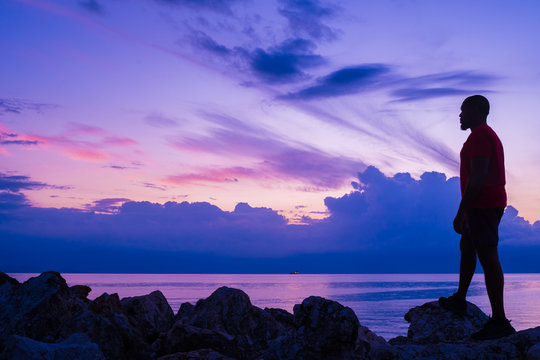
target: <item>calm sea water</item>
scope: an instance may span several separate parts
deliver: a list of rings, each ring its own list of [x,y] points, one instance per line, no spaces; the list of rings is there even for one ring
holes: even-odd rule
[[[158,289],[165,295],[175,313],[183,302],[195,303],[199,299],[208,297],[214,290],[221,286],[227,286],[241,289],[248,294],[253,304],[261,308],[268,307],[282,308],[292,313],[293,306],[309,296],[316,295],[337,301],[353,309],[362,324],[387,340],[399,335],[406,335],[408,324],[402,317],[411,308],[453,293],[457,287],[458,276],[454,274],[310,274],[284,275],[248,274],[71,274],[62,274],[69,285],[82,284],[90,286],[92,290],[89,297],[93,299],[105,292],[110,293],[118,293],[121,298],[147,294]],[[505,304],[507,315],[517,330],[540,326],[540,274],[506,274],[505,297]],[[491,313],[482,274],[476,274],[471,285],[468,300],[476,304],[487,314]],[[9,274],[21,282],[37,274]]]

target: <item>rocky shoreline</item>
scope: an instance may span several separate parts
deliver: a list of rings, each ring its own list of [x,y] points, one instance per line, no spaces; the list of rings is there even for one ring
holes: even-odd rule
[[[91,289],[83,285],[68,286],[59,273],[50,271],[22,283],[0,272],[0,359],[120,359],[152,359],[165,360],[198,359],[218,360],[233,359],[304,359],[308,360],[357,359],[515,359],[540,360],[540,327],[521,331],[503,339],[478,342],[470,341],[470,334],[480,328],[488,317],[470,302],[465,317],[459,317],[440,308],[437,302],[430,302],[410,310],[404,317],[410,323],[408,335],[386,341],[361,324],[352,310],[334,301],[313,296],[294,306],[293,314],[281,309],[259,308],[252,305],[248,296],[242,290],[225,287],[220,288],[207,298],[199,300],[196,304],[184,303],[175,315],[161,291],[155,291],[147,295],[120,299],[117,294],[104,294],[91,301],[87,297]]]

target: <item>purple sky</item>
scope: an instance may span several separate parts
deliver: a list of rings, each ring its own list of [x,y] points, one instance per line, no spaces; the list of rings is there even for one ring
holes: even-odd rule
[[[450,225],[460,195],[452,188],[439,215],[435,192],[411,211],[393,213],[400,203],[376,201],[380,209],[365,209],[358,204],[340,208],[346,201],[370,195],[361,177],[374,168],[384,180],[407,175],[410,183],[423,184],[422,176],[435,172],[451,185],[458,174],[458,153],[469,132],[459,130],[459,108],[464,97],[481,92],[491,100],[492,110],[487,122],[497,131],[505,148],[509,201],[512,206],[504,229],[510,242],[534,244],[540,218],[538,147],[540,82],[537,15],[540,7],[536,2],[506,3],[453,1],[449,2],[415,1],[401,4],[394,1],[363,2],[204,0],[84,1],[8,0],[0,3],[0,76],[0,208],[21,218],[0,217],[0,228],[10,239],[45,232],[47,238],[66,239],[87,226],[89,235],[80,241],[98,244],[100,236],[112,246],[184,250],[221,254],[246,251],[246,257],[266,252],[274,256],[331,251],[357,251],[384,238],[404,240],[420,228],[453,240]],[[132,210],[160,218],[130,234]],[[179,210],[189,223],[168,224],[167,217],[177,220]],[[152,243],[147,238],[159,224],[160,240]],[[416,193],[407,193],[401,200],[416,203]],[[399,198],[396,188],[389,186],[387,197]],[[177,238],[173,235],[185,230],[194,235]],[[367,210],[370,221],[357,218]],[[199,231],[182,228],[195,223]],[[318,242],[311,241],[313,234],[321,234]]]

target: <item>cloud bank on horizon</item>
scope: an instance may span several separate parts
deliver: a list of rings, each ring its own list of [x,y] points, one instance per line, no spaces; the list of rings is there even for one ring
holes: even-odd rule
[[[40,254],[51,252],[64,254],[64,261],[54,256],[56,263],[43,256],[26,271],[36,271],[52,266],[72,272],[70,265],[74,256],[80,256],[89,248],[104,254],[117,251],[141,251],[156,259],[164,255],[191,256],[193,261],[213,256],[222,259],[236,259],[236,271],[249,272],[253,259],[261,259],[269,264],[261,272],[279,271],[271,261],[308,257],[302,260],[303,268],[328,270],[328,265],[320,264],[326,256],[334,262],[334,272],[346,271],[359,272],[368,270],[367,266],[350,256],[357,253],[360,259],[368,255],[387,263],[391,260],[388,270],[397,272],[432,271],[437,270],[458,271],[452,267],[460,238],[453,231],[451,222],[459,201],[459,180],[436,172],[426,172],[418,180],[405,173],[399,173],[389,178],[371,166],[358,175],[351,192],[340,197],[327,197],[324,202],[330,216],[322,220],[304,218],[304,224],[291,224],[273,209],[253,207],[246,203],[238,203],[233,211],[225,211],[210,203],[168,202],[164,204],[131,201],[127,199],[103,199],[89,206],[88,210],[40,208],[29,205],[22,191],[41,188],[48,185],[35,182],[27,177],[1,174],[0,183],[0,234],[4,240],[0,260],[7,272],[24,269],[20,262],[25,256],[22,249]],[[531,224],[518,215],[518,211],[510,206],[503,217],[500,243],[503,260],[505,252],[518,250],[536,253],[540,251],[540,222]],[[117,259],[119,264],[136,271],[158,271],[163,270],[127,257]],[[540,271],[537,264],[511,259],[505,264],[514,269]],[[79,269],[86,271],[102,269],[100,264],[84,257],[78,260]],[[229,268],[218,263],[207,265],[206,272],[228,272]],[[181,262],[167,269],[179,272],[194,272]],[[423,256],[426,262],[410,266],[410,258],[420,261]],[[433,268],[434,260],[440,264]]]

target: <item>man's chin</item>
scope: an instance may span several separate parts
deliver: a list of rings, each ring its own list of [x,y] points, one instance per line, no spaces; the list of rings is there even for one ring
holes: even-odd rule
[[[462,124],[460,126],[461,130],[467,130],[468,128],[466,125]]]

